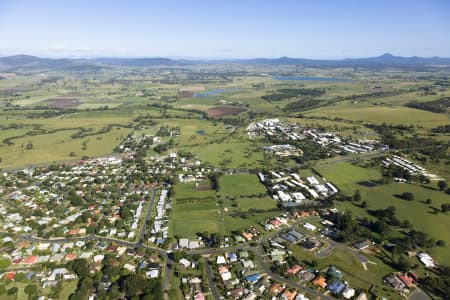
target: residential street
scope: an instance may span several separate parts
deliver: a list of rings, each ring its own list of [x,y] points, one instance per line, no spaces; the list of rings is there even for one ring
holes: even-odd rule
[[[289,280],[272,272],[269,266],[264,260],[261,247],[262,243],[275,237],[282,232],[298,228],[297,226],[306,222],[317,219],[317,217],[307,217],[295,221],[287,227],[282,227],[253,241],[257,246],[251,246],[251,242],[242,243],[234,246],[221,248],[209,248],[190,250],[179,250],[189,254],[195,254],[204,255],[219,254],[232,251],[245,250],[253,252],[257,258],[260,268],[272,278],[288,286],[295,288],[322,299],[333,299],[330,297],[322,294],[317,291]],[[60,243],[75,241],[86,241],[90,240],[103,241],[131,248],[142,247],[157,252],[163,256],[165,262],[164,267],[164,274],[162,286],[165,300],[169,300],[168,296],[168,292],[170,288],[170,274],[172,267],[175,262],[171,260],[168,254],[172,251],[157,247],[143,244],[143,238],[145,234],[146,226],[147,221],[150,219],[152,210],[158,189],[154,189],[142,227],[137,241],[133,242],[115,238],[105,237],[92,234],[84,237],[60,238],[45,239],[22,234],[14,234],[17,238],[25,240],[37,242]],[[338,247],[351,252],[361,263],[365,263],[369,260],[356,250],[343,244],[327,239],[326,241],[331,245],[315,254],[321,258],[327,256],[333,248]],[[211,265],[208,259],[205,259],[205,268],[212,294],[215,300],[221,299],[220,295],[215,286],[213,280]],[[322,239],[319,235],[309,232],[309,235],[317,238]],[[420,297],[421,293],[415,296]]]
[[[208,278],[208,283],[212,293],[214,300],[218,300],[221,299],[220,295],[214,283],[213,278],[210,261],[209,260],[208,258],[205,258],[205,268],[206,274]]]

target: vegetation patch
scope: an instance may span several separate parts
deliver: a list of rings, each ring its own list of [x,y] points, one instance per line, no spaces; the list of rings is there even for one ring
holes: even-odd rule
[[[269,102],[280,101],[293,98],[304,97],[317,97],[321,96],[325,94],[325,90],[316,88],[302,88],[298,89],[281,89],[277,90],[277,93],[274,93],[262,96],[261,98]]]
[[[407,104],[405,105],[408,107],[417,109],[424,110],[436,113],[447,113],[447,111],[450,106],[450,97],[446,97],[437,100],[424,102],[420,102],[414,101]]]
[[[212,117],[222,117],[227,116],[234,115],[247,111],[247,108],[236,106],[214,106],[216,107],[209,108],[205,111]]]
[[[43,101],[40,102],[40,104],[47,106],[50,108],[55,109],[70,109],[78,106],[82,104],[82,101],[78,98],[66,97],[62,97],[60,98],[55,98],[47,99]]]

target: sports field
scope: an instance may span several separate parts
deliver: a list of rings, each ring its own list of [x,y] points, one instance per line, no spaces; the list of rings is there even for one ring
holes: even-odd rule
[[[205,232],[226,235],[233,231],[237,231],[242,230],[251,226],[258,226],[259,223],[276,214],[276,212],[264,212],[252,214],[245,218],[243,218],[234,213],[235,210],[246,211],[253,209],[267,210],[276,208],[276,202],[272,199],[266,196],[261,197],[244,197],[250,195],[254,195],[265,194],[265,187],[260,184],[256,175],[250,174],[239,174],[235,175],[225,175],[220,178],[220,191],[218,194],[215,190],[198,191],[193,183],[180,183],[175,185],[174,190],[175,194],[171,212],[170,213],[171,225],[169,229],[171,236],[185,237],[194,237],[199,233]],[[236,201],[237,207],[233,207],[231,200],[227,200],[226,197],[236,197]]]

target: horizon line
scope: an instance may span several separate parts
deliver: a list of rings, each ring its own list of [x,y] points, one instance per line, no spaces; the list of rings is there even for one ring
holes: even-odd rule
[[[240,57],[209,57],[201,56],[197,57],[193,56],[178,56],[167,55],[169,56],[151,55],[148,56],[144,55],[110,55],[104,54],[80,55],[53,55],[31,54],[24,52],[19,52],[15,53],[5,54],[0,53],[0,58],[4,58],[18,56],[27,56],[48,59],[70,59],[74,60],[79,59],[99,59],[103,58],[120,59],[158,59],[185,60],[197,60],[210,61],[227,60],[231,61],[236,60],[269,59],[282,59],[280,58],[297,59],[314,60],[333,61],[357,59],[379,58],[385,56],[395,58],[421,58],[426,59],[437,58],[446,59],[450,57],[444,57],[436,55],[430,56],[419,56],[415,55],[411,56],[407,56],[395,55],[389,52],[387,52],[374,56],[359,56],[339,58],[318,58],[298,57],[282,55],[283,56],[256,56],[244,58]]]

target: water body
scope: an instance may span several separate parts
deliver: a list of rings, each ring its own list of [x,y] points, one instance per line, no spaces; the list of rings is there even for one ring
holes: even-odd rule
[[[194,97],[197,98],[204,98],[221,94],[235,92],[243,90],[240,88],[222,88],[220,89],[216,89],[203,92],[198,92],[194,93]]]
[[[275,80],[286,81],[355,81],[355,80],[343,78],[331,77],[312,77],[294,76],[277,76],[272,78]]]

